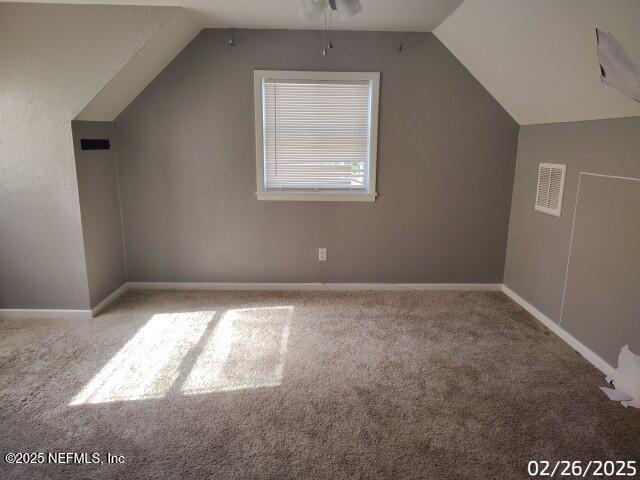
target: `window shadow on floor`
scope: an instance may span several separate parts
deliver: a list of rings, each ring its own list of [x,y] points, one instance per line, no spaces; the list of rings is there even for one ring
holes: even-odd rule
[[[277,387],[282,381],[293,306],[276,306],[207,311],[154,314],[134,335],[71,400],[70,406],[121,401],[156,399],[171,396],[270,387]]]

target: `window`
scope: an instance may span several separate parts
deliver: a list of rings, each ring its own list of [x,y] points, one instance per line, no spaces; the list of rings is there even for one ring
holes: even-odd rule
[[[379,73],[294,72],[254,71],[255,92],[257,169],[257,196],[259,200],[365,201],[375,201],[379,80]]]

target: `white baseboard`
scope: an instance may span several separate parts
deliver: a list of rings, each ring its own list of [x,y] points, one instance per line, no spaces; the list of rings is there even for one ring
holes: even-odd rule
[[[127,282],[122,285],[91,309],[91,317],[95,317],[101,311],[127,291],[129,287]]]
[[[91,310],[76,310],[54,309],[0,309],[0,319],[4,320],[27,319],[52,319],[87,320],[92,318],[92,314]]]
[[[609,376],[615,372],[615,368],[586,346],[559,325],[544,314],[507,286],[503,284],[502,290],[505,294],[518,304],[575,350],[579,353],[588,361],[606,375]]]
[[[107,306],[128,290],[128,284],[126,282],[90,310],[49,309],[0,309],[0,319],[6,320],[23,319],[33,319],[46,320],[50,319],[63,320],[88,320],[94,317]]]
[[[90,310],[22,309],[0,309],[0,319],[36,318],[41,319],[91,319],[128,290],[203,290],[226,291],[412,291],[501,291],[502,284],[475,284],[453,283],[432,284],[368,283],[235,283],[213,282],[126,282]]]
[[[383,283],[230,283],[208,282],[127,282],[127,288],[133,290],[205,290],[246,291],[250,290],[257,291],[367,291],[374,290],[378,291],[435,290],[481,291],[501,291],[502,284],[461,284],[457,283],[443,284],[415,284]]]

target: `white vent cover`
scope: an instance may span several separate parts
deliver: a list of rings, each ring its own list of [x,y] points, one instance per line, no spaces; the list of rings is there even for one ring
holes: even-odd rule
[[[566,169],[566,165],[560,164],[541,163],[539,166],[538,183],[536,199],[535,210],[560,217],[562,204]]]

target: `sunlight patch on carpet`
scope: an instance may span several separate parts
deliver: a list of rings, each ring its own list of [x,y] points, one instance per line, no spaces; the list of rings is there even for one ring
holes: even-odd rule
[[[74,405],[155,398],[163,397],[177,377],[180,363],[185,354],[196,344],[205,331],[210,321],[214,318],[215,311],[162,314],[155,314],[136,334],[100,371],[69,404]]]
[[[281,383],[289,334],[289,325],[293,308],[289,306],[231,309],[218,316],[214,311],[170,313],[155,314],[91,380],[72,400],[69,405],[96,404],[109,402],[163,398],[169,394],[195,394],[277,386]]]
[[[289,334],[289,327],[293,307],[268,307],[262,308],[235,309],[227,311],[216,326],[214,334],[210,337],[181,390],[184,394],[191,394],[277,386],[281,384]]]

